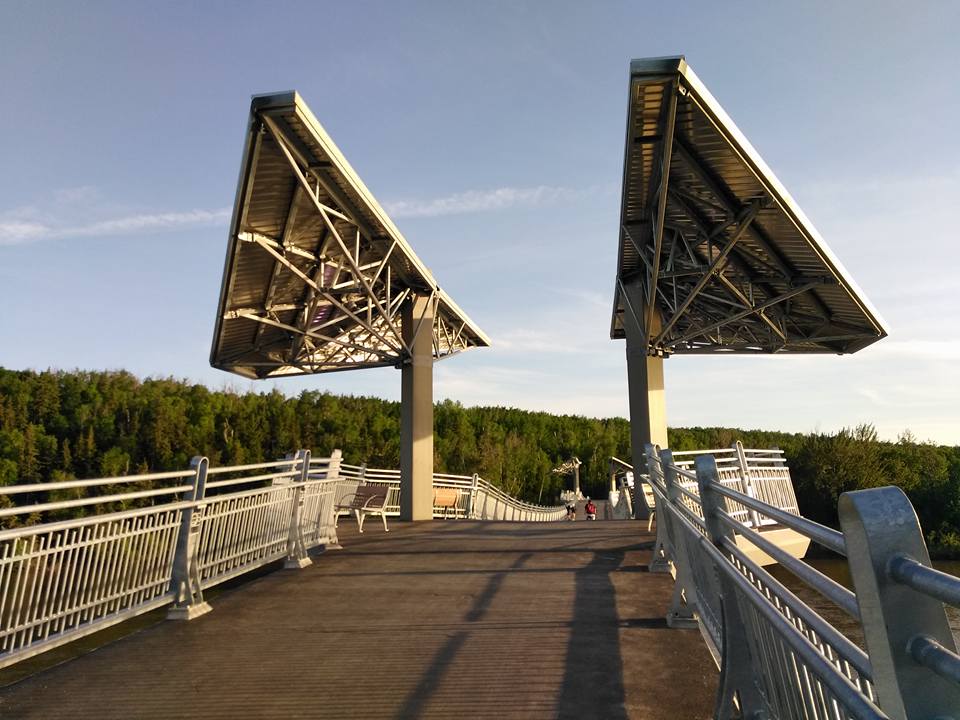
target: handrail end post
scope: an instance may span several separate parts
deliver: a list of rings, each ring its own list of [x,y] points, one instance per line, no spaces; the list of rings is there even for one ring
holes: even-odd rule
[[[171,576],[171,591],[174,603],[168,610],[166,618],[174,620],[191,620],[207,613],[213,608],[203,598],[198,556],[202,524],[207,473],[209,466],[208,457],[196,456],[191,461],[190,466],[194,473],[192,480],[193,487],[189,499],[191,504],[182,511]]]
[[[928,567],[932,564],[915,511],[905,493],[898,487],[890,486],[842,493],[839,500],[839,517],[845,540],[848,563],[857,598],[866,645],[872,664],[880,707],[892,717],[951,717],[960,706],[960,686],[930,671],[913,658],[910,651],[911,641],[918,636],[927,636],[955,653],[956,649],[942,602],[898,581],[890,575],[891,562],[899,556],[906,556]]]
[[[670,550],[668,556],[675,570],[675,582],[670,605],[667,616],[668,627],[679,629],[694,629],[700,627],[696,615],[698,598],[692,575],[692,566],[685,540],[682,536],[683,530],[674,525],[672,518],[666,518],[669,511],[660,518],[665,522],[658,523],[658,538],[662,526],[664,530],[664,546]],[[672,451],[654,446],[648,446],[647,451],[648,469],[651,481],[656,480],[666,488],[667,502],[671,504],[678,504],[682,502]]]
[[[648,571],[652,573],[671,573],[673,566],[668,541],[666,535],[666,519],[661,508],[655,508],[660,500],[656,492],[654,492],[655,509],[652,515],[657,518],[656,527],[656,537]],[[645,455],[647,463],[648,474],[654,472],[653,467],[661,468],[661,464],[653,459],[657,452],[657,447],[648,443],[645,447]],[[634,494],[639,486],[639,493],[643,494],[641,477],[634,473]]]
[[[298,472],[297,483],[292,492],[289,531],[287,547],[287,554],[284,560],[284,569],[301,569],[311,565],[312,561],[307,553],[303,530],[303,510],[305,503],[304,487],[308,479],[311,454],[310,449],[300,449],[293,456],[288,456],[292,461],[292,469]]]

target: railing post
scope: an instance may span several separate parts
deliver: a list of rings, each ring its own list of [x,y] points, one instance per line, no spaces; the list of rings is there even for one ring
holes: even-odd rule
[[[652,573],[671,573],[671,562],[669,540],[667,536],[667,524],[669,520],[665,514],[665,508],[660,507],[661,500],[655,491],[654,493],[655,503],[656,537],[654,548],[648,570]],[[657,452],[655,446],[648,444],[645,448],[648,470],[648,476],[652,480],[655,472],[657,478],[661,479],[660,466],[653,458]],[[636,491],[636,484],[643,481],[636,474],[634,479]],[[624,484],[624,493],[629,497],[628,487]]]
[[[293,460],[292,467],[297,468],[299,463],[299,477],[294,479],[296,485],[293,490],[287,549],[287,555],[284,562],[284,567],[288,569],[301,569],[313,563],[307,553],[303,537],[302,518],[304,502],[304,485],[307,481],[308,477],[311,450],[301,448],[294,456],[287,456]]]
[[[209,462],[206,457],[196,456],[191,461],[191,469],[194,470],[193,488],[186,500],[192,504],[183,510],[174,558],[171,582],[174,604],[168,611],[167,619],[190,620],[209,612],[212,608],[203,598],[197,555],[200,537],[204,504],[206,478]]]
[[[338,449],[334,449],[331,453],[328,466],[326,477],[329,480],[339,480],[341,475],[340,475],[342,459],[342,450]],[[361,467],[365,470],[365,465]]]
[[[625,475],[621,482],[621,492],[619,503],[625,502],[627,511],[626,515],[626,519],[630,519],[634,517],[633,508],[633,501],[632,494],[626,480]],[[635,484],[640,480],[635,475],[634,480]],[[655,513],[655,508],[653,510]]]
[[[323,521],[325,541],[322,545],[323,551],[344,549],[339,542],[337,531],[337,514],[336,505],[340,498],[340,491],[342,452],[338,448],[332,451],[327,464],[327,472],[325,476],[326,485],[330,486],[329,500],[326,504],[320,503],[325,517]],[[361,472],[365,474],[366,464],[361,466]]]
[[[743,493],[752,498],[756,498],[757,494],[755,489],[742,443],[739,439],[734,446],[737,456],[742,485],[743,485]],[[761,524],[760,514],[756,510],[750,509],[750,516],[753,527],[759,531]]]
[[[472,477],[472,482],[468,502],[468,508],[467,517],[471,519],[476,519],[475,517],[476,513],[475,508],[477,497],[479,481],[479,476],[475,472]]]
[[[690,554],[687,549],[682,527],[677,523],[672,532],[669,547],[676,574],[671,604],[666,618],[668,626],[673,628],[690,629],[698,627],[695,612],[697,604],[697,593],[693,579]],[[671,450],[661,450],[660,455],[660,472],[662,472],[670,505],[676,506],[683,502]],[[649,462],[655,449],[648,456],[648,468],[652,470],[656,462]],[[668,518],[664,512],[663,521],[672,523],[672,516]],[[679,512],[669,508],[668,512]]]
[[[756,678],[760,676],[759,669],[754,667],[746,630],[739,606],[737,590],[726,569],[715,567],[720,593],[722,624],[720,643],[721,658],[721,675],[717,695],[715,714],[716,720],[725,720],[736,717],[749,718],[766,718],[766,709]],[[726,498],[715,491],[712,486],[720,483],[719,471],[713,455],[697,457],[695,464],[699,493],[708,539],[725,557],[730,553],[724,546],[724,538],[735,543],[735,533],[720,521],[719,514],[726,512]]]
[[[886,714],[899,720],[955,717],[960,705],[960,687],[925,668],[911,655],[911,644],[925,636],[956,654],[956,648],[943,605],[940,601],[895,580],[890,572],[900,555],[930,567],[929,556],[915,511],[903,491],[895,486],[842,493],[839,500],[839,517],[845,540],[848,562],[856,594],[860,616],[880,706]]]

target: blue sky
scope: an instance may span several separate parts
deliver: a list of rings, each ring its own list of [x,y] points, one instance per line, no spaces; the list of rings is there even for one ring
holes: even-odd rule
[[[11,368],[124,368],[142,376],[173,375],[221,387],[269,389],[209,368],[209,346],[250,94],[296,88],[443,286],[492,338],[494,345],[438,364],[435,395],[463,401],[602,416],[627,414],[623,344],[607,339],[615,263],[629,59],[682,53],[787,187],[890,325],[891,337],[850,357],[673,358],[666,364],[669,423],[813,431],[873,422],[887,439],[908,428],[919,438],[960,445],[960,302],[955,215],[960,193],[959,4],[944,2],[523,3],[505,2],[52,3],[7,1],[0,5],[0,288],[0,365]],[[276,382],[285,393],[306,388],[399,397],[399,374],[389,368]]]

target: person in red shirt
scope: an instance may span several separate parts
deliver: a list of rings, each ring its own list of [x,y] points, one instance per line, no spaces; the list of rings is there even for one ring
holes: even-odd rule
[[[584,510],[585,509],[586,516],[588,520],[596,520],[597,507],[588,496]]]

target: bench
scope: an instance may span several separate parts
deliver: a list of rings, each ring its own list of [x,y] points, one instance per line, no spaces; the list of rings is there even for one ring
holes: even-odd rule
[[[385,508],[387,496],[387,487],[375,485],[359,485],[354,493],[345,496],[334,508],[335,524],[336,528],[340,510],[353,510],[357,518],[359,532],[363,533],[364,518],[368,515],[379,515],[382,520],[385,532],[389,532],[386,517]]]
[[[439,510],[444,518],[449,517],[452,511],[453,518],[457,516],[457,505],[460,495],[460,490],[456,488],[434,488],[434,492],[433,505],[435,514]]]

